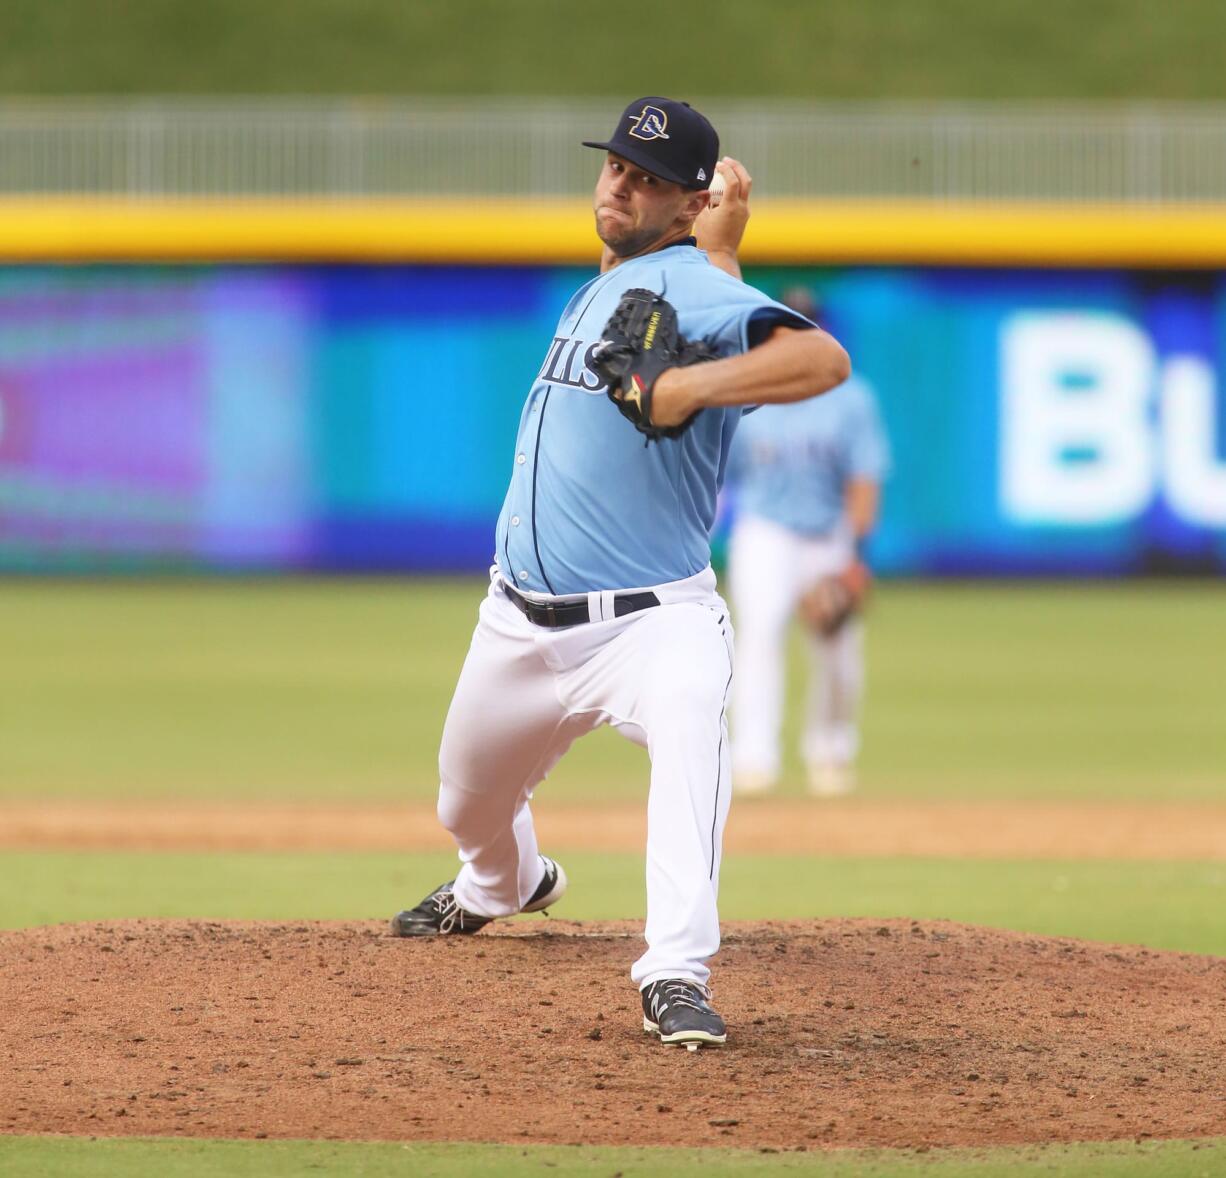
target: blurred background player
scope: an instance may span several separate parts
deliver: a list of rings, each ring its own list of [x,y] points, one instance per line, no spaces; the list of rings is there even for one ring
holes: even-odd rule
[[[878,520],[882,482],[889,464],[888,445],[874,397],[866,384],[854,376],[833,395],[795,404],[767,406],[744,418],[733,446],[728,477],[736,486],[737,513],[729,548],[729,580],[737,634],[737,659],[731,716],[734,790],[747,795],[771,791],[779,781],[787,635],[792,617],[800,614],[810,672],[800,747],[811,794],[828,798],[854,789],[864,671],[862,608],[870,580],[864,547]],[[807,288],[793,288],[780,301],[815,322],[820,311]]]

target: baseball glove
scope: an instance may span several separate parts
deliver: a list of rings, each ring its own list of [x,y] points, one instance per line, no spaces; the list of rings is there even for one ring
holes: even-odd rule
[[[867,566],[858,561],[838,573],[823,577],[802,596],[799,603],[799,611],[802,621],[812,630],[825,637],[832,637],[864,606],[871,578]]]
[[[607,384],[607,394],[621,412],[650,442],[681,436],[698,416],[698,410],[679,425],[665,427],[658,426],[652,422],[652,403],[655,384],[660,375],[668,369],[716,359],[718,354],[703,341],[688,342],[679,334],[675,308],[661,296],[647,289],[635,288],[625,292],[603,331],[603,337],[593,354],[591,367]]]

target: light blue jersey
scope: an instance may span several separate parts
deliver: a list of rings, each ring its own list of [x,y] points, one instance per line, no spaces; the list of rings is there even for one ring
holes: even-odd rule
[[[806,535],[825,535],[834,529],[843,515],[846,482],[855,478],[880,481],[888,474],[889,450],[876,403],[867,386],[853,378],[824,395],[796,403],[765,406],[744,421],[732,451],[728,478],[737,487],[737,511],[755,514]]]
[[[591,354],[624,291],[644,287],[661,294],[676,308],[681,334],[688,339],[705,339],[722,357],[740,353],[764,339],[773,326],[813,327],[806,319],[711,265],[692,240],[622,263],[584,285],[566,306],[522,413],[509,486],[497,527],[497,562],[505,580],[524,591],[560,595],[651,586],[695,575],[710,563],[709,538],[732,439],[743,408],[705,409],[681,437],[648,445],[607,396],[604,385],[589,367]]]

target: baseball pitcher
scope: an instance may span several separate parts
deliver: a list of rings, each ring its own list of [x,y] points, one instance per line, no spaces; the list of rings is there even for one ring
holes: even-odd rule
[[[595,228],[603,245],[600,273],[580,287],[566,305],[526,399],[509,465],[509,485],[497,527],[491,581],[447,717],[440,750],[439,818],[457,842],[461,867],[456,877],[392,920],[393,933],[404,936],[473,934],[497,917],[542,910],[560,899],[568,883],[561,867],[538,850],[529,803],[534,791],[575,739],[607,723],[647,749],[652,764],[648,802],[646,948],[630,972],[642,995],[644,1028],[669,1044],[723,1044],[726,1025],[710,1004],[708,961],[720,945],[717,900],[721,842],[731,791],[725,710],[732,676],[732,630],[709,563],[709,535],[731,442],[746,407],[811,398],[847,379],[850,361],[838,343],[808,320],[738,280],[731,255],[747,216],[748,176],[736,161],[720,161],[718,136],[706,118],[683,102],[648,96],[629,104],[609,140],[585,143],[605,153],[594,195]],[[706,213],[717,165],[727,188],[719,208]],[[715,253],[699,250],[693,231],[699,217]]]

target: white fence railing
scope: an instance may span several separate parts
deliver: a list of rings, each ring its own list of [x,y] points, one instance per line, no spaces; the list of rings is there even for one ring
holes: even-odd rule
[[[578,142],[610,133],[622,101],[555,102],[493,99],[300,101],[242,100],[28,101],[0,100],[0,194],[103,194],[133,196],[242,196],[570,195],[590,191],[595,160]],[[745,160],[755,177],[755,192],[778,196],[1156,202],[1226,201],[1226,106],[1145,107],[820,105],[696,101],[720,129],[724,150]]]

